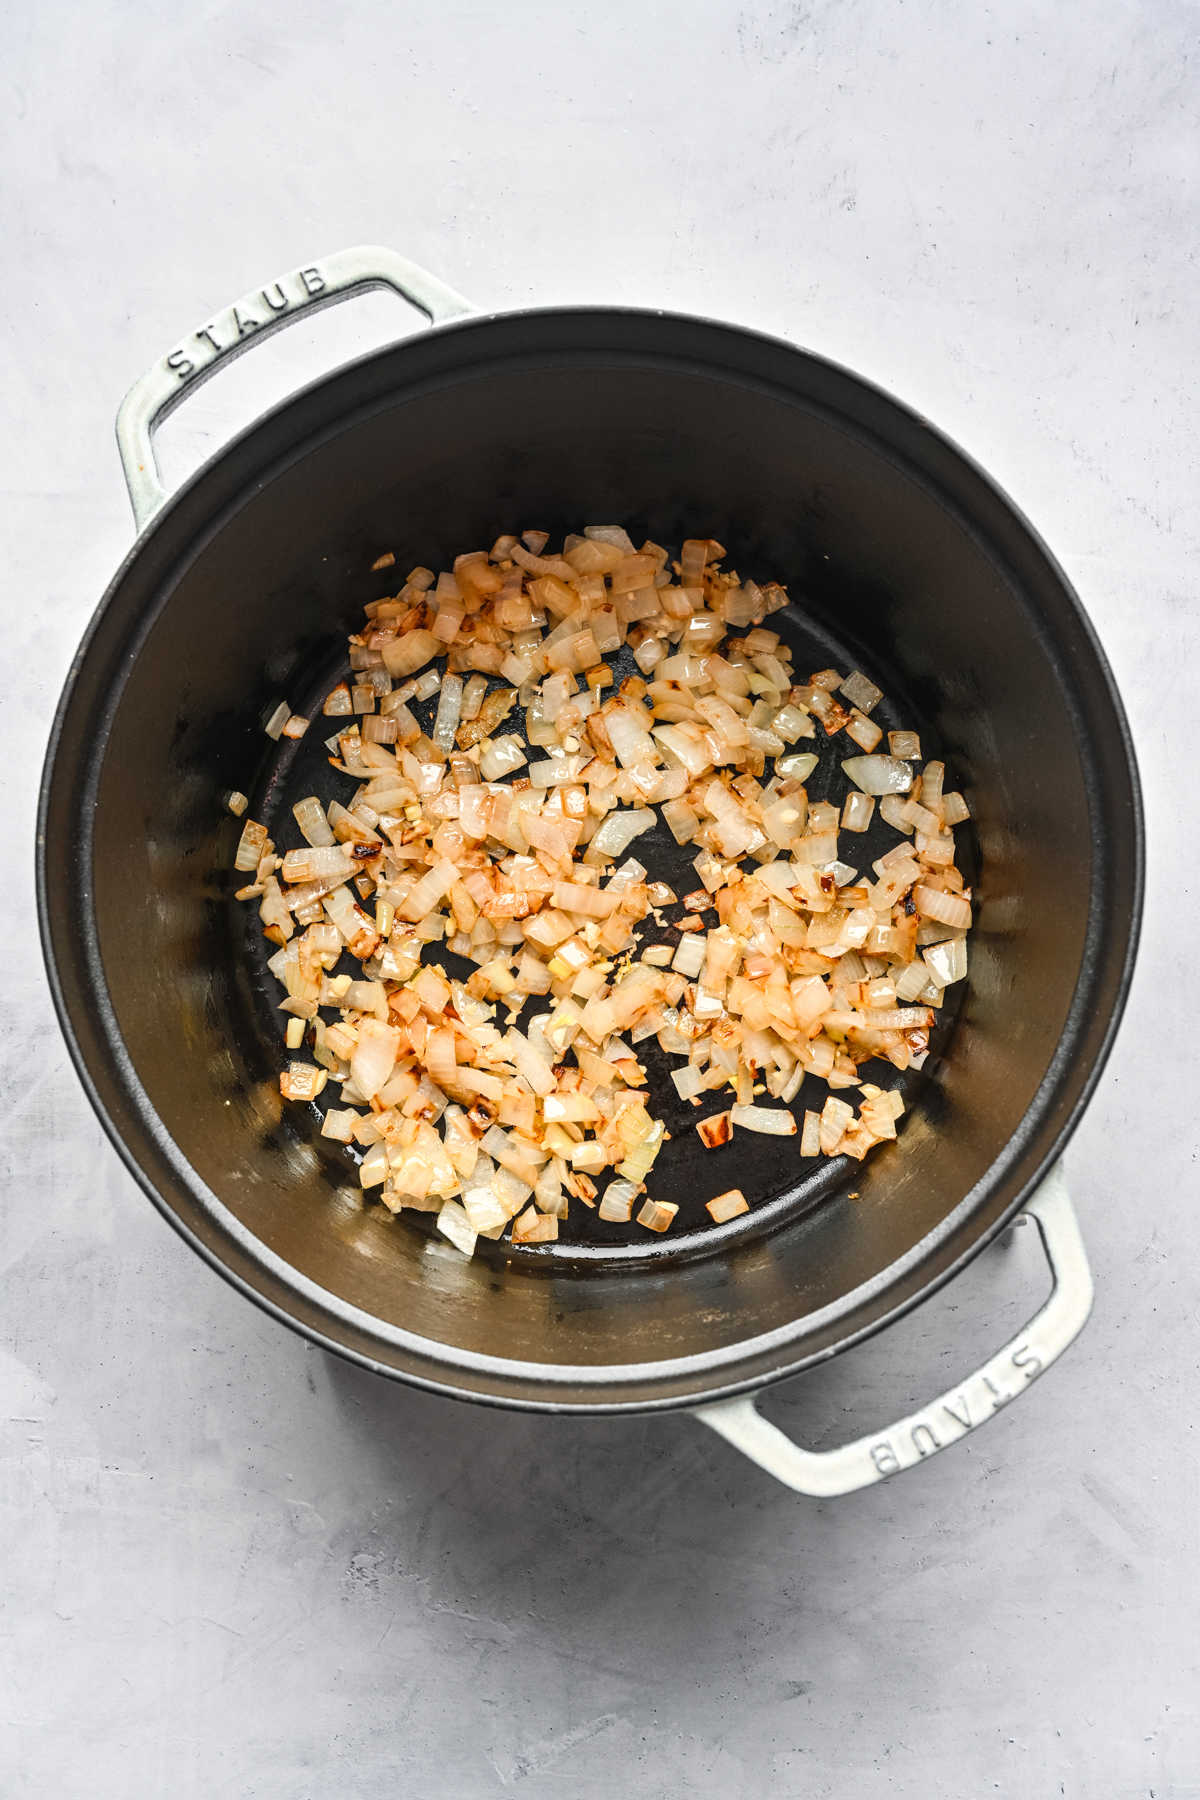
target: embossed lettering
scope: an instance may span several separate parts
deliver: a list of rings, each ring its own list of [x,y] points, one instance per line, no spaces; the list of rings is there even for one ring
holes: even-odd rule
[[[1011,1400],[1013,1396],[999,1390],[988,1375],[984,1375],[983,1380],[992,1397],[994,1411],[998,1411]]]
[[[889,1442],[884,1440],[871,1447],[870,1453],[872,1461],[881,1475],[886,1476],[896,1473],[900,1468],[899,1461]]]
[[[184,381],[195,371],[195,365],[182,349],[172,352],[167,358],[167,366]]]
[[[969,1404],[965,1396],[961,1394],[955,1397],[956,1405],[961,1408],[961,1413],[955,1410],[955,1408],[948,1400],[943,1403],[943,1410],[949,1415],[950,1419],[961,1426],[964,1431],[970,1429],[971,1425],[969,1409]]]
[[[1043,1365],[1039,1356],[1027,1345],[1019,1345],[1013,1351],[1010,1359],[1014,1367],[1021,1371],[1027,1381],[1032,1379],[1041,1372]]]
[[[308,294],[312,296],[322,291],[327,285],[324,277],[316,266],[299,270],[300,278]]]
[[[261,290],[261,297],[266,305],[274,312],[280,312],[287,309],[289,301],[282,288],[281,284],[277,282],[272,289]],[[273,293],[279,298],[272,298]]]
[[[237,329],[239,338],[260,327],[261,322],[249,314],[243,317],[236,306],[233,309],[233,316]]]
[[[938,1438],[930,1425],[923,1423],[914,1426],[911,1433],[913,1446],[919,1456],[924,1457],[935,1452],[941,1448]],[[923,1441],[922,1433],[928,1438],[928,1445]]]
[[[197,331],[195,335],[206,340],[215,352],[220,353],[222,347],[217,340],[214,334],[214,327],[210,325]]]

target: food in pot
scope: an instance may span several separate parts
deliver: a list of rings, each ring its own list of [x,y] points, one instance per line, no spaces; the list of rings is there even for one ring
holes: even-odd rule
[[[456,558],[452,570],[413,569],[395,596],[373,602],[349,646],[350,674],[324,700],[330,762],[347,781],[344,802],[307,797],[294,808],[297,843],[282,851],[254,819],[246,819],[234,863],[276,949],[268,964],[285,991],[285,1099],[328,1102],[321,1133],[356,1149],[361,1187],[391,1210],[435,1213],[438,1230],[468,1256],[480,1236],[528,1245],[555,1241],[574,1204],[657,1234],[671,1230],[678,1207],[654,1189],[653,1169],[667,1135],[638,1050],[651,1037],[677,1064],[670,1076],[706,1147],[719,1155],[744,1132],[799,1137],[798,1155],[862,1157],[896,1135],[902,1097],[862,1076],[872,1060],[900,1072],[922,1064],[944,990],[965,978],[972,897],[956,864],[954,830],[969,810],[910,730],[884,731],[871,717],[884,696],[861,671],[795,671],[787,644],[765,622],[788,603],[784,587],[739,577],[714,539],[687,539],[677,557],[614,526],[593,526],[549,552],[545,533],[529,531]],[[693,856],[685,894],[658,878],[635,851],[659,819]],[[840,736],[837,800],[809,797],[818,744]],[[864,870],[853,859],[877,813],[893,842]],[[319,729],[281,702],[266,724],[273,736]],[[707,1204],[717,1226],[749,1210],[736,1187]],[[808,1076],[824,1086],[823,1105],[792,1112]]]

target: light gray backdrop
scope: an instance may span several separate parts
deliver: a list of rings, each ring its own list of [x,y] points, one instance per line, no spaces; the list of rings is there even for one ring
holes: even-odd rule
[[[470,4],[55,4],[4,9],[3,534],[5,976],[0,1103],[0,1792],[8,1799],[480,1800],[484,1796],[752,1796],[1177,1800],[1198,1796],[1196,910],[1198,65],[1195,5],[850,3]],[[116,401],[143,366],[251,284],[357,240],[392,243],[486,306],[598,299],[698,310],[756,324],[842,358],[925,410],[993,470],[1050,539],[1091,609],[1128,701],[1147,786],[1153,882],[1140,974],[1118,1049],[1069,1160],[1099,1283],[1095,1319],[1066,1363],[962,1448],[882,1489],[828,1506],[794,1500],[685,1418],[572,1424],[483,1412],[386,1387],[307,1348],[236,1298],[175,1239],[117,1166],[71,1075],[43,990],[29,890],[35,787],[50,712],[80,630],[132,536],[110,436]],[[775,1415],[818,1444],[868,1429],[966,1371],[1044,1291],[1035,1256],[999,1249],[908,1324],[778,1395]],[[162,434],[169,467],[180,473],[262,405],[339,357],[411,325],[399,307],[376,296],[300,328],[198,394]]]

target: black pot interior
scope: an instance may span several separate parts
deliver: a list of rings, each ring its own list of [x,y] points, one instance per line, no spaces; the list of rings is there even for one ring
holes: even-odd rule
[[[114,1134],[169,1213],[229,1273],[306,1330],[400,1374],[494,1397],[545,1404],[668,1403],[800,1364],[887,1317],[978,1245],[1011,1211],[1079,1109],[1117,1008],[1137,903],[1136,801],[1119,712],[1087,627],[1052,563],[988,483],[921,422],[848,375],[785,347],[723,328],[641,314],[560,313],[473,322],[372,357],[309,391],[241,439],[170,507],[114,584],[64,715],[44,824],[48,937],[78,1056]],[[970,798],[982,881],[967,1000],[912,1094],[902,1141],[859,1165],[800,1166],[792,1144],[744,1144],[708,1156],[680,1111],[654,1189],[684,1202],[671,1257],[593,1227],[555,1254],[493,1252],[469,1262],[426,1230],[362,1205],[348,1167],[277,1090],[283,1028],[263,972],[256,916],[232,900],[237,823],[221,810],[224,789],[246,790],[254,817],[281,816],[303,792],[345,793],[320,760],[320,732],[283,758],[260,724],[280,695],[303,711],[321,691],[365,602],[389,588],[369,567],[381,548],[431,566],[530,524],[558,533],[609,520],[670,545],[693,533],[718,535],[740,571],[789,585],[798,666],[859,665],[880,680],[901,723],[915,723]],[[699,1235],[703,1199],[736,1183],[756,1205],[747,1225]]]

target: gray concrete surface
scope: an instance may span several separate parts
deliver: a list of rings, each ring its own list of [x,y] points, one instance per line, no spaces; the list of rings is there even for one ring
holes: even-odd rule
[[[3,684],[6,1003],[0,1023],[0,1793],[8,1800],[367,1800],[571,1796],[1168,1800],[1199,1797],[1195,1002],[1197,606],[1198,13],[1194,5],[690,4],[592,9],[482,5],[55,4],[4,13]],[[1069,1162],[1099,1283],[1096,1314],[1079,1346],[1027,1398],[947,1457],[841,1504],[796,1501],[686,1418],[562,1423],[464,1408],[379,1384],[312,1351],[238,1300],[177,1242],[117,1166],[71,1075],[42,986],[29,888],[34,789],[48,718],[79,631],[132,536],[110,437],[116,400],[150,358],[250,284],[346,242],[389,241],[486,305],[589,300],[659,304],[744,319],[841,357],[923,407],[997,474],[1045,532],[1083,593],[1124,687],[1143,762],[1153,850],[1147,936],[1127,1024]],[[773,1414],[819,1445],[875,1425],[971,1367],[1045,1287],[1028,1247],[995,1251],[902,1328],[777,1394]],[[195,398],[162,435],[180,471],[277,393],[403,322],[375,297],[270,345]]]

